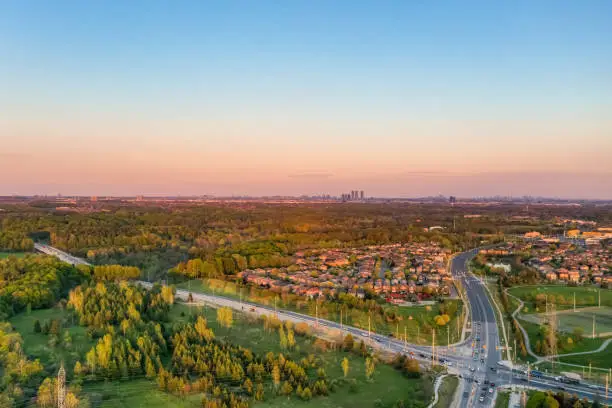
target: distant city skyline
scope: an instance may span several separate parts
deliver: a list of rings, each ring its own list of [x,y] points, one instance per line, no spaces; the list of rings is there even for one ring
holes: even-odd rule
[[[573,198],[612,198],[612,40],[612,2],[561,0],[497,2],[293,1],[280,7],[278,2],[115,1],[93,2],[68,1],[42,2],[9,0],[3,3],[0,24],[0,164],[0,195],[20,194],[113,195],[266,195],[339,194],[359,188],[370,196],[415,197],[442,194],[462,197],[525,195]]]

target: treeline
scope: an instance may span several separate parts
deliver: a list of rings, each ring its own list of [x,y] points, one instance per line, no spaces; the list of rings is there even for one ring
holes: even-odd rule
[[[55,258],[42,255],[29,255],[22,258],[14,258],[0,259],[0,318],[5,319],[20,311],[24,310],[28,307],[35,309],[50,307],[58,301],[61,297],[66,295],[70,289],[83,281],[86,277],[76,268]]]
[[[113,265],[102,265],[100,266],[95,266],[93,269],[93,275],[95,279],[102,280],[115,280],[136,279],[141,276],[141,272],[139,268],[131,266]]]
[[[16,232],[8,231],[0,231],[0,251],[18,252],[19,251],[26,252],[34,250],[34,244],[33,240],[22,234]]]
[[[41,239],[48,239],[52,245],[78,256],[86,257],[95,263],[121,264],[139,267],[152,279],[166,273],[169,268],[189,259],[198,259],[213,264],[217,274],[231,275],[246,268],[286,266],[292,264],[292,256],[296,251],[317,248],[350,247],[410,241],[421,242],[435,241],[447,248],[457,249],[477,244],[478,239],[466,233],[454,233],[441,231],[429,232],[423,230],[423,225],[451,225],[453,221],[446,207],[407,205],[308,205],[298,206],[253,204],[246,208],[228,205],[180,206],[167,208],[157,207],[132,207],[110,208],[111,212],[62,214],[49,214],[39,211],[12,212],[1,215],[3,231],[10,231],[20,237],[34,236]],[[192,268],[176,267],[179,273],[187,271],[190,276],[208,272]]]

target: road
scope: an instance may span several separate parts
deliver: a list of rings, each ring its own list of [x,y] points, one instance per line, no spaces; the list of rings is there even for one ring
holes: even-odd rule
[[[468,270],[468,262],[477,253],[477,249],[461,253],[454,257],[451,264],[451,271],[455,279],[461,281],[466,293],[471,319],[471,332],[467,339],[461,343],[444,347],[436,347],[435,354],[431,347],[407,344],[399,340],[335,322],[303,314],[219,296],[192,292],[193,300],[261,315],[275,314],[280,320],[289,320],[295,323],[303,322],[312,326],[329,328],[345,335],[350,333],[357,339],[364,339],[372,348],[410,355],[425,364],[442,362],[446,366],[449,374],[458,375],[461,379],[461,394],[467,393],[467,398],[462,398],[461,407],[478,407],[493,406],[498,387],[505,387],[515,385],[530,386],[538,389],[558,391],[562,389],[574,394],[592,399],[597,395],[601,396],[600,401],[611,403],[612,398],[604,399],[605,389],[586,383],[572,385],[562,384],[549,375],[539,378],[529,378],[520,373],[513,372],[498,365],[502,359],[501,352],[498,348],[500,339],[493,306],[480,279],[470,274]],[[68,263],[90,265],[86,261],[49,246],[35,243],[36,250],[56,257]],[[176,290],[176,296],[186,301],[190,292],[183,290]],[[137,281],[145,287],[153,286],[151,282]],[[481,394],[484,401],[479,401]],[[496,384],[491,388],[490,383]]]

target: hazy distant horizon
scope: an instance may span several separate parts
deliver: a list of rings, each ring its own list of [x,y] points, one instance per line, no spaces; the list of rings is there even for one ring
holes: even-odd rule
[[[254,2],[73,1],[35,2],[11,0],[4,2],[0,22],[0,162],[0,194],[157,195],[263,195],[338,194],[355,188],[369,195],[401,197],[444,194],[460,196],[529,195],[578,198],[612,198],[612,79],[609,68],[612,64],[612,1],[555,1],[474,2],[345,2],[293,1],[283,5],[265,0]]]
[[[54,196],[58,194],[65,196],[201,196],[206,195],[220,197],[243,196],[259,197],[272,196],[330,195],[335,196],[355,190],[364,190],[366,197],[391,198],[410,198],[431,197],[441,195],[467,198],[484,197],[520,197],[527,196],[566,199],[580,199],[605,200],[612,199],[612,174],[536,173],[441,174],[433,172],[429,173],[407,174],[385,178],[374,177],[366,183],[356,181],[337,180],[331,175],[323,180],[312,179],[289,187],[294,178],[289,176],[281,189],[276,190],[265,182],[263,186],[254,182],[250,188],[236,188],[235,184],[182,184],[178,183],[152,185],[147,183],[137,187],[131,182],[108,185],[93,183],[84,186],[80,184],[62,184],[20,185],[0,183],[0,195],[43,195]],[[569,186],[579,193],[563,195],[556,192],[561,188],[567,190]],[[531,185],[536,186],[529,189],[524,189],[525,180],[529,180]],[[483,186],[498,185],[498,189]],[[404,185],[403,191],[397,183]],[[304,188],[304,182],[311,187]]]

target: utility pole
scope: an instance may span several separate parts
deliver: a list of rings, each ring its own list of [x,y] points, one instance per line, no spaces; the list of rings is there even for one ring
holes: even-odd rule
[[[56,391],[57,395],[57,408],[66,408],[65,398],[66,396],[66,387],[65,389],[66,374],[63,361],[58,372],[57,379],[57,387]]]
[[[399,323],[397,323],[396,326],[396,337],[397,339],[401,338],[399,336]]]
[[[576,312],[576,294],[574,291],[573,298],[573,304],[574,312]]]
[[[435,364],[435,330],[432,330],[432,368]]]

